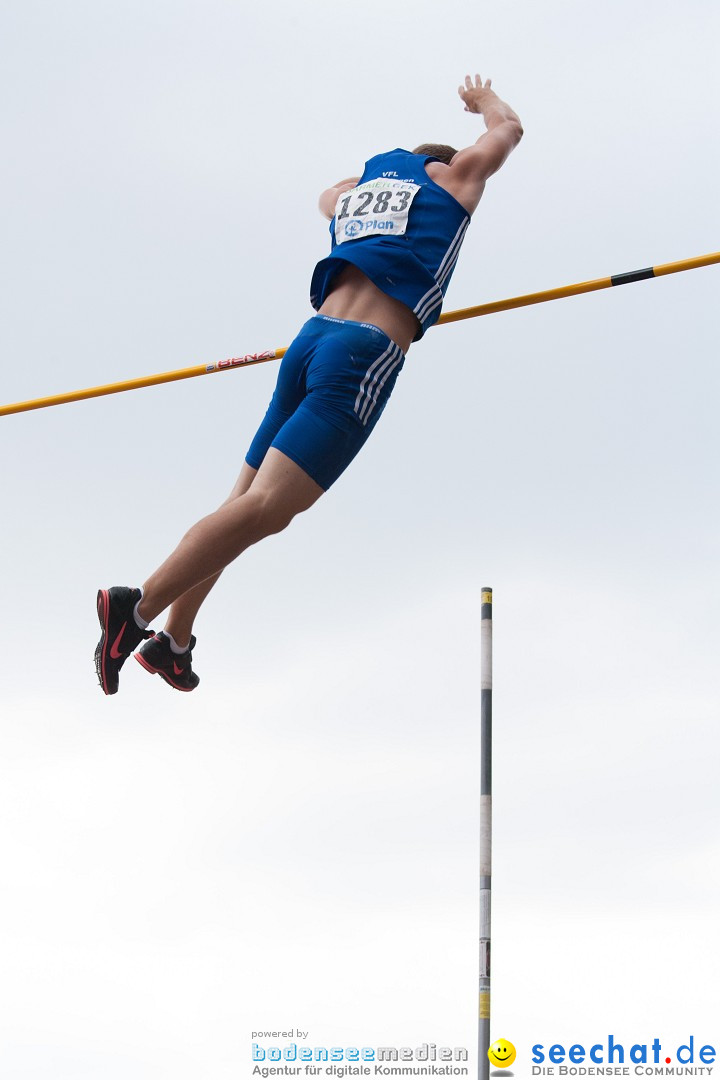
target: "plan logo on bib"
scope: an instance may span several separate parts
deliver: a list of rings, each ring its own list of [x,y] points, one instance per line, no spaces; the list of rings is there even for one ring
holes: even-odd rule
[[[358,221],[350,221],[344,226],[344,231],[346,238],[351,239],[359,235],[363,230],[363,223]]]

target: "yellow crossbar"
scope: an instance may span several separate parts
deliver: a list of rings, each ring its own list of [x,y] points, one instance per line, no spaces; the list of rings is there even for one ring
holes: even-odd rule
[[[710,265],[720,262],[720,251],[706,255],[621,274],[452,311],[441,315],[438,324],[445,324],[603,289]],[[280,348],[228,359],[214,363],[194,366],[71,392],[0,406],[1,416],[122,392],[217,372],[233,370],[281,358],[287,350]]]

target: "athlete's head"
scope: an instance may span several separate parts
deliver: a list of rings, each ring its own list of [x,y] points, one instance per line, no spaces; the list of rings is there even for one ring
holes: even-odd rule
[[[448,145],[440,144],[426,143],[419,146],[413,150],[413,154],[433,156],[437,158],[444,163],[449,165],[452,159],[458,151]]]

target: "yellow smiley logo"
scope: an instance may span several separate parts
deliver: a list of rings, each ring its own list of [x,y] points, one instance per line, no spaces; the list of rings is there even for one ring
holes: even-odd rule
[[[514,1063],[516,1056],[516,1050],[513,1044],[505,1039],[497,1039],[490,1047],[488,1051],[488,1056],[490,1063],[500,1068],[506,1068]]]

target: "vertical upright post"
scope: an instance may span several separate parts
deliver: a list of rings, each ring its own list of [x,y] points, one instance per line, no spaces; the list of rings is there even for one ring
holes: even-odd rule
[[[492,588],[483,588],[481,598],[481,741],[480,764],[480,876],[479,993],[478,1064],[478,1080],[489,1080],[489,1060],[487,1055],[490,1044],[490,966],[491,944],[491,858],[492,836]]]

